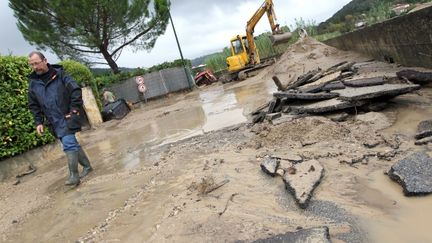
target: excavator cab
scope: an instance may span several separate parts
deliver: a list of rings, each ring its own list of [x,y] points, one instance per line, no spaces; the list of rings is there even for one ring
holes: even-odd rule
[[[236,35],[238,36],[233,37],[230,42],[231,56],[227,58],[227,63],[228,71],[231,72],[235,72],[243,69],[249,65],[251,63],[249,57],[249,45],[246,36]],[[260,62],[260,58],[258,52],[258,50],[254,44],[253,48],[255,49],[254,53],[256,53],[254,57],[253,64],[259,64]]]
[[[252,74],[254,71],[269,65],[269,64],[261,63],[258,51],[256,47],[255,40],[253,35],[255,26],[264,14],[267,14],[268,19],[271,27],[272,33],[271,41],[273,45],[287,42],[291,36],[291,33],[283,33],[278,24],[274,23],[276,19],[273,7],[273,0],[265,0],[258,10],[252,16],[247,23],[246,28],[246,36],[238,35],[230,40],[231,46],[231,55],[227,59],[227,67],[231,77],[242,80],[250,76],[248,73]]]

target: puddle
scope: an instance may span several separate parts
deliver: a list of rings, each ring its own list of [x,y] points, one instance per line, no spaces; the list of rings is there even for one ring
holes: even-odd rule
[[[191,107],[186,107],[162,114],[158,115],[150,120],[146,120],[141,123],[138,121],[126,128],[122,128],[121,124],[116,126],[116,131],[124,130],[123,134],[118,132],[116,136],[108,135],[104,140],[90,144],[86,148],[90,157],[97,158],[103,157],[105,162],[102,166],[107,173],[112,169],[124,169],[129,170],[146,163],[148,155],[141,156],[139,152],[148,147],[158,146],[175,142],[191,137],[245,122],[247,122],[246,108],[249,98],[254,99],[258,92],[268,93],[268,87],[263,89],[261,85],[253,85],[249,87],[242,87],[230,89],[226,89],[222,86],[215,86],[210,89],[199,92],[197,97],[192,98]],[[144,107],[136,112],[146,112]],[[263,94],[263,99],[268,98],[268,95]],[[128,151],[119,155],[119,151]],[[106,161],[110,161],[108,166]],[[88,138],[84,140],[92,140]]]
[[[380,171],[371,174],[369,180],[360,183],[359,188],[359,197],[365,202],[381,209],[385,212],[382,216],[369,219],[364,219],[364,224],[373,242],[390,242],[395,243],[418,242],[432,242],[432,236],[430,233],[430,219],[432,215],[432,195],[421,197],[405,197],[402,191],[402,187]]]
[[[422,91],[422,96],[418,96],[414,94],[403,96],[393,99],[395,103],[395,108],[397,112],[397,118],[395,123],[390,127],[383,131],[387,133],[402,134],[409,136],[414,136],[417,130],[417,126],[419,122],[432,118],[432,106],[430,102],[432,99],[432,88],[424,88]]]
[[[373,242],[390,242],[394,243],[417,242],[421,243],[426,242],[432,242],[432,236],[430,233],[430,219],[432,216],[432,195],[421,197],[405,197],[401,186],[392,180],[380,170],[371,174],[367,180],[361,180],[357,188],[358,193],[360,200],[372,207],[380,210],[383,214],[373,218],[363,220],[366,230],[369,234]],[[391,134],[401,134],[412,140],[412,144],[406,144],[411,150],[421,150],[425,147],[414,145],[414,136],[417,130],[417,126],[421,120],[431,119],[432,115],[432,107],[430,102],[432,97],[432,89],[428,88],[423,88],[420,97],[416,94],[406,95],[393,99],[393,104],[391,109],[397,111],[396,116],[395,123],[391,126],[383,130],[384,133]]]
[[[206,122],[202,128],[203,132],[207,132],[242,123],[247,121],[246,117],[243,113],[244,109],[240,107],[238,109],[238,102],[235,93],[230,91],[226,94],[222,88],[211,92],[206,92],[200,93],[200,99],[202,103],[202,107],[206,117]]]

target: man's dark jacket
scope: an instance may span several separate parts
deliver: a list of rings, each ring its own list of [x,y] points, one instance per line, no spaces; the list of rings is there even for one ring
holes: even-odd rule
[[[57,138],[60,138],[66,135],[75,133],[81,130],[81,125],[79,113],[72,111],[80,111],[83,104],[81,88],[69,75],[68,76],[60,65],[49,65],[48,63],[49,69],[48,73],[41,75],[32,72],[29,77],[30,82],[28,95],[29,107],[34,117],[36,126],[44,123],[46,117],[48,125],[52,130]],[[71,114],[71,118],[67,119],[64,117],[68,114]]]

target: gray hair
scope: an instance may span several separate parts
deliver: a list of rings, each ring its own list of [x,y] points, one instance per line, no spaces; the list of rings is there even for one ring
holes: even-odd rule
[[[32,51],[28,56],[29,58],[33,56],[33,55],[37,55],[39,56],[41,60],[45,60],[46,59],[43,53],[39,51]]]

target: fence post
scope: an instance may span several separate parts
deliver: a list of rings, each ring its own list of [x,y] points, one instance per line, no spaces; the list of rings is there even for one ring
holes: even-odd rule
[[[161,70],[160,69],[159,74],[161,78],[161,81],[165,89],[165,94],[168,94],[169,92],[168,88],[166,87],[165,80],[163,76],[163,71],[165,70]]]

